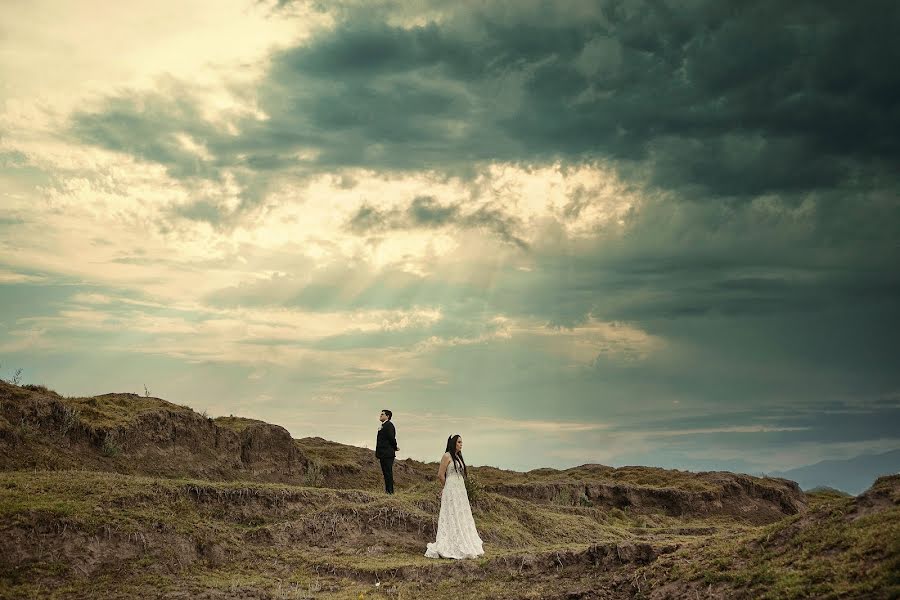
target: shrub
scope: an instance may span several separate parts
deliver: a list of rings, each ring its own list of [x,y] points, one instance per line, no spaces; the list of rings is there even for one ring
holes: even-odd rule
[[[324,478],[322,466],[316,461],[312,461],[307,464],[303,475],[304,485],[311,487],[319,487],[324,483]]]
[[[80,411],[70,406],[65,405],[61,405],[57,410],[61,434],[66,435],[78,423],[80,416]]]
[[[34,384],[26,384],[20,387],[24,389],[30,390],[32,391],[44,393],[54,393],[45,386]]]
[[[16,428],[16,432],[19,437],[25,437],[30,435],[33,433],[33,429],[31,422],[24,416],[22,416]]]
[[[111,457],[117,456],[122,450],[118,437],[115,431],[107,431],[104,436],[101,450],[104,456]]]
[[[573,495],[572,490],[568,487],[561,487],[556,493],[554,498],[554,502],[566,506],[570,506],[574,504]]]
[[[465,484],[468,498],[471,505],[477,506],[479,500],[483,497],[484,491],[484,487],[474,474],[469,474],[465,479]]]

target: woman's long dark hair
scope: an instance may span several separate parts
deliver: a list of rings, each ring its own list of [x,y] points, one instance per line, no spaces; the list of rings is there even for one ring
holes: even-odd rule
[[[457,453],[456,448],[457,442],[461,435],[457,434],[449,437],[447,441],[446,452],[450,453],[455,468],[458,473],[460,470],[459,466],[461,463],[463,476],[467,476],[467,468],[461,452]]]

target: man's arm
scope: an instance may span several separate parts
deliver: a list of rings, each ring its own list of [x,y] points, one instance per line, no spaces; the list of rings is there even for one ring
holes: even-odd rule
[[[389,422],[391,426],[390,427],[388,432],[389,434],[389,441],[395,452],[399,450],[396,439],[396,430],[393,424]]]

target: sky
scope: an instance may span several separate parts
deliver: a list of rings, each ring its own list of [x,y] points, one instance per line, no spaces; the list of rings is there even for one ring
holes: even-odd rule
[[[239,415],[283,425],[293,434],[373,447],[381,408],[393,409],[401,458],[438,460],[450,434],[462,434],[468,463],[522,469],[596,463],[757,473],[900,448],[900,83],[899,2],[656,0],[439,2],[206,0],[152,2],[3,0],[0,24],[0,377],[48,386],[67,396],[145,392],[214,416]]]

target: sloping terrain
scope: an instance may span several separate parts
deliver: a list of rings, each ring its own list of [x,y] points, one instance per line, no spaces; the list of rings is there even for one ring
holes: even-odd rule
[[[643,573],[648,598],[712,597],[723,598],[900,598],[900,475],[880,477],[871,488],[856,498],[826,491],[810,495],[810,510],[732,539],[721,535],[689,552],[678,552],[663,558]]]
[[[352,487],[376,490],[381,487],[381,475],[370,450],[335,443],[319,438],[293,439],[285,428],[260,421],[236,417],[207,418],[186,407],[161,400],[129,394],[109,394],[88,398],[66,398],[40,387],[23,388],[0,382],[0,470],[44,470],[83,469],[152,476],[197,478],[215,481],[254,481],[336,488]],[[770,478],[764,479],[724,472],[692,473],[645,467],[612,468],[599,465],[586,465],[568,470],[540,469],[525,473],[476,466],[471,471],[487,492],[534,502],[615,508],[640,513],[678,515],[721,515],[756,523],[769,522],[805,508],[803,492],[791,481]],[[434,484],[436,465],[408,459],[395,463],[395,476],[399,490]]]
[[[380,472],[369,451],[316,438],[293,440],[284,428],[240,417],[212,419],[159,399],[120,394],[68,399],[42,388],[24,388],[0,383],[0,598],[472,598],[889,597],[897,592],[900,478],[884,478],[858,499],[825,492],[805,496],[793,482],[725,473],[693,473],[640,467],[612,468],[593,464],[563,471],[544,469],[520,473],[485,467],[473,469],[474,516],[486,546],[486,557],[471,561],[434,561],[422,557],[426,543],[434,539],[438,506],[434,464],[397,461],[398,493],[391,498],[380,492]]]

